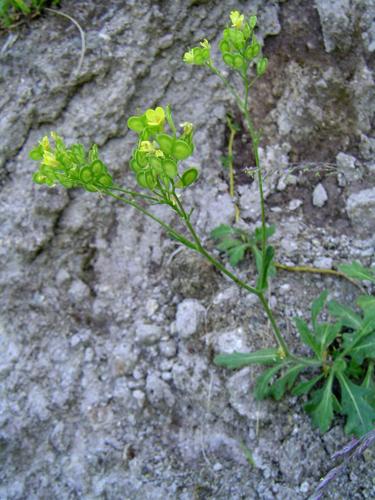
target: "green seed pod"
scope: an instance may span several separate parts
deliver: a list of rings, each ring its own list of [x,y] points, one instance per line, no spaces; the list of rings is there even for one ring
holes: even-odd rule
[[[156,141],[157,141],[163,153],[167,155],[171,155],[173,150],[174,140],[173,138],[166,134],[158,134],[156,137]]]
[[[233,57],[230,53],[226,52],[228,53],[223,53],[222,56],[223,60],[225,64],[231,67],[233,67]]]
[[[183,160],[187,158],[192,154],[193,150],[192,146],[180,139],[176,140],[174,145],[173,152],[173,156],[178,160]]]
[[[242,68],[243,64],[243,57],[239,54],[235,55],[234,54],[233,60],[233,64],[234,68],[238,69]]]
[[[268,64],[268,59],[264,57],[257,62],[257,74],[258,76],[262,76],[266,71]]]
[[[135,158],[140,167],[145,167],[148,163],[147,155],[145,152],[138,150],[136,150],[135,154]]]
[[[98,190],[98,189],[95,185],[91,184],[84,184],[84,186],[83,186],[86,191],[93,192],[97,192]]]
[[[247,24],[249,23],[245,23],[243,28],[242,30],[245,40],[248,40],[251,34],[251,30],[249,25]]]
[[[177,175],[178,172],[177,165],[173,160],[168,160],[168,159],[163,162],[163,170],[168,177],[172,179],[174,179]]]
[[[130,165],[131,169],[135,172],[139,172],[142,168],[133,157],[130,161]]]
[[[181,178],[182,183],[184,187],[187,187],[194,183],[197,179],[199,175],[199,170],[194,167],[192,167],[184,171]]]
[[[104,174],[99,178],[97,182],[102,186],[106,188],[112,186],[113,182],[112,177],[108,174]]]
[[[254,43],[246,49],[245,56],[248,60],[252,60],[253,59],[259,54],[260,50],[260,45],[257,41],[256,43]]]
[[[30,151],[29,156],[32,160],[39,161],[41,161],[43,158],[43,147],[40,145]]]
[[[147,125],[146,119],[145,119],[144,115],[140,116],[132,116],[128,119],[127,124],[130,129],[138,133],[142,132]]]
[[[230,33],[229,38],[231,42],[238,50],[242,50],[244,47],[245,43],[245,39],[244,34],[240,31],[236,29],[231,29]]]
[[[157,173],[161,171],[161,167],[162,163],[160,159],[154,156],[149,156],[148,160],[149,162],[150,167],[156,171]]]
[[[38,171],[34,173],[32,177],[33,181],[38,184],[45,184],[47,179],[48,178],[39,171]]]
[[[156,187],[157,182],[152,173],[152,172],[148,171],[144,171],[137,174],[136,179],[138,183],[141,187],[146,188],[152,190]]]
[[[85,184],[90,183],[94,180],[94,176],[91,170],[91,167],[87,166],[83,168],[82,168],[80,172],[80,180]]]
[[[224,28],[223,35],[223,40],[228,41],[230,40],[230,28],[226,28],[225,30]]]
[[[100,176],[106,172],[106,168],[103,163],[99,160],[96,160],[91,163],[90,168],[92,173],[95,177],[99,177]]]
[[[249,25],[252,30],[255,28],[257,21],[257,16],[253,15],[254,16],[250,16],[249,21]]]
[[[229,43],[225,40],[223,38],[219,44],[219,48],[222,53],[231,51],[230,50],[230,46]]]

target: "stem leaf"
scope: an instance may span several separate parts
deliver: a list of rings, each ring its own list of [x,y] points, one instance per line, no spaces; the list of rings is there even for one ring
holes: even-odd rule
[[[279,358],[278,349],[274,348],[268,348],[249,353],[243,353],[235,352],[231,354],[223,354],[217,355],[214,359],[214,363],[219,366],[223,366],[230,369],[236,369],[244,367],[252,364],[271,365],[279,362]]]

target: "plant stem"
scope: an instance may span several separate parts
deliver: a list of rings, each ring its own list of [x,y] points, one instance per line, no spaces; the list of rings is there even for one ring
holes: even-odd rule
[[[285,265],[277,262],[273,262],[276,268],[290,272],[312,273],[321,274],[327,274],[339,277],[345,279],[358,288],[363,292],[366,292],[361,285],[354,280],[348,277],[344,273],[332,269],[318,268],[307,266],[291,266]]]
[[[233,143],[236,132],[236,128],[233,125],[231,120],[229,116],[227,118],[227,123],[230,130],[230,134],[228,144],[229,176],[229,190],[231,198],[234,199],[235,194],[234,191],[234,177],[233,154]],[[238,206],[235,202],[235,222],[238,222],[240,214]]]
[[[272,326],[274,334],[276,338],[279,345],[283,351],[284,355],[287,357],[291,357],[290,352],[287,346],[277,325],[273,314],[270,308],[267,300],[262,292],[259,292],[258,295],[260,301],[265,311]]]
[[[162,226],[167,232],[167,233],[171,235],[190,249],[197,250],[196,245],[180,233],[167,224],[152,213],[134,201],[126,198],[122,196],[117,195],[111,192],[110,189],[103,191],[108,195],[129,205],[135,208],[145,215],[149,217],[156,222]]]

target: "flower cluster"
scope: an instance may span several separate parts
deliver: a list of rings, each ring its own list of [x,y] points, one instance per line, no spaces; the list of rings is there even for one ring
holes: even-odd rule
[[[83,145],[77,143],[68,148],[62,139],[55,132],[51,132],[51,137],[54,143],[54,146],[46,135],[30,153],[30,158],[40,162],[39,168],[33,175],[34,182],[52,187],[59,183],[66,188],[81,187],[90,192],[101,191],[112,186],[113,182],[112,178],[103,162],[99,159],[97,145],[93,145],[87,154]]]
[[[130,165],[136,176],[137,184],[152,191],[156,189],[169,192],[175,188],[183,188],[193,183],[198,176],[198,171],[193,167],[187,169],[180,177],[178,169],[178,162],[186,159],[192,155],[194,149],[193,140],[193,125],[188,122],[182,124],[183,132],[178,138],[169,107],[165,111],[162,107],[158,107],[154,110],[149,108],[143,115],[129,117],[128,127],[140,135],[137,147],[133,151]],[[165,125],[166,119],[173,134],[165,133]]]
[[[232,27],[224,29],[223,37],[219,45],[223,60],[225,64],[246,74],[249,62],[255,59],[260,53],[261,47],[254,33],[254,29],[256,25],[257,20],[256,16],[251,16],[246,22],[244,15],[236,11],[232,11],[230,15],[230,19],[232,23]],[[262,57],[257,61],[257,75],[260,76],[264,74],[267,68],[268,60]]]
[[[202,65],[210,61],[211,57],[211,46],[208,41],[205,39],[200,43],[200,47],[194,47],[184,54],[183,61],[188,64]]]

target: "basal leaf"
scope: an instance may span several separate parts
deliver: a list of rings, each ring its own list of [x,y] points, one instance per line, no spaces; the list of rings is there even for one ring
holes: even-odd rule
[[[234,247],[239,246],[243,243],[240,240],[231,238],[225,238],[221,243],[217,245],[217,248],[222,251],[226,251],[231,248]]]
[[[323,388],[316,391],[310,401],[305,405],[305,409],[311,416],[313,424],[320,429],[321,432],[326,432],[330,427],[333,417],[333,397],[332,393],[333,373],[332,370]]]
[[[227,236],[233,232],[233,228],[231,226],[223,224],[222,224],[218,226],[211,231],[211,237],[214,239],[220,239],[226,236]]]
[[[264,291],[267,287],[267,283],[269,271],[274,255],[274,249],[272,246],[268,246],[265,253],[264,260],[262,254],[260,253],[262,261],[260,274],[259,278],[257,282],[257,289],[261,291]]]
[[[362,364],[364,359],[368,358],[371,359],[371,358],[375,359],[375,332],[369,335],[368,335],[363,338],[353,347],[349,353],[358,364]]]
[[[336,338],[340,333],[342,329],[342,323],[319,323],[316,327],[316,337],[318,341],[320,348],[320,354],[322,355],[327,348]]]
[[[279,400],[281,399],[286,391],[291,389],[295,382],[295,381],[302,370],[306,368],[306,366],[302,364],[297,364],[287,369],[285,373],[283,374],[271,385],[270,392],[274,399]]]
[[[369,396],[369,389],[365,387],[359,386],[353,383],[342,372],[338,372],[337,377],[339,381],[341,389],[341,397],[342,411],[347,417],[347,422],[345,428],[345,433],[353,433],[359,437],[373,429],[375,422],[375,409],[366,401],[366,397]]]
[[[262,349],[254,352],[248,353],[241,353],[235,352],[231,354],[223,354],[217,355],[214,359],[214,363],[219,366],[223,366],[230,369],[236,369],[244,367],[252,364],[271,365],[276,363],[280,361],[278,349],[274,348],[267,349]]]
[[[343,326],[346,326],[355,330],[361,327],[362,322],[362,318],[357,314],[350,308],[333,300],[328,303],[328,309],[332,316],[338,319],[340,319]]]
[[[374,363],[370,362],[368,366],[366,374],[361,386],[369,391],[369,395],[367,398],[368,401],[373,408],[375,408],[375,391],[374,370]]]
[[[375,296],[364,295],[360,295],[357,300],[357,304],[360,306],[363,311],[365,317],[375,312]]]
[[[304,381],[299,384],[292,390],[292,394],[296,396],[300,396],[309,393],[311,389],[315,386],[318,381],[322,379],[324,375],[320,374],[321,375],[317,375],[311,379],[310,380]]]
[[[229,261],[230,263],[233,267],[237,265],[244,258],[246,250],[248,249],[248,245],[246,244],[241,244],[243,245],[236,246],[228,250]]]
[[[321,293],[318,298],[313,301],[311,308],[311,314],[312,322],[314,330],[316,330],[317,324],[317,319],[319,315],[323,309],[328,296],[328,291],[326,290]]]
[[[348,277],[354,279],[369,281],[375,283],[375,273],[373,269],[367,268],[361,265],[359,262],[354,261],[350,264],[344,264],[339,266],[339,270],[343,273]]]
[[[263,399],[269,395],[271,391],[270,384],[273,378],[279,370],[283,367],[283,363],[279,363],[279,364],[270,368],[266,370],[257,378],[256,383],[254,389],[254,395],[256,399]]]
[[[315,338],[313,334],[310,330],[307,324],[303,319],[295,317],[294,320],[295,323],[301,338],[306,345],[310,347],[319,358],[320,358],[320,350],[319,345]]]

